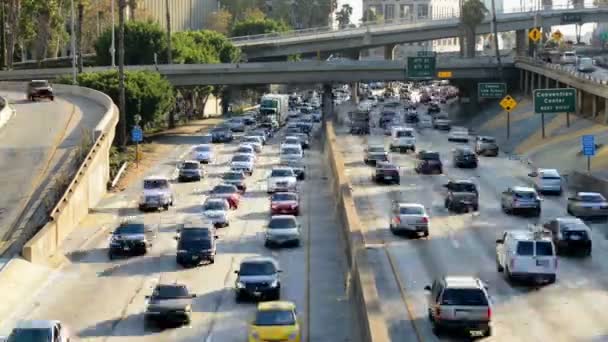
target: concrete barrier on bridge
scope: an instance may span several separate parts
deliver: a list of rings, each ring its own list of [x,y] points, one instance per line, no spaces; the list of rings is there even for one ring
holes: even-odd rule
[[[351,187],[345,172],[343,158],[336,145],[336,137],[332,122],[328,121],[325,126],[325,142],[324,151],[334,179],[332,186],[337,200],[338,210],[342,223],[344,236],[347,243],[347,249],[351,280],[351,290],[355,299],[355,307],[359,316],[361,330],[364,342],[386,342],[390,341],[388,326],[382,314],[374,274],[367,256],[366,245],[361,223],[357,213]]]
[[[118,122],[119,114],[118,109],[109,96],[92,89],[74,86],[57,84],[53,86],[55,91],[58,95],[65,94],[87,98],[101,105],[105,110],[105,114],[94,130],[94,143],[59,202],[50,212],[50,219],[24,246],[21,253],[26,260],[35,263],[44,263],[54,254],[65,239],[78,225],[88,213],[90,208],[94,207],[103,197],[110,177],[109,166],[109,155],[115,133],[115,128]],[[25,225],[31,224],[41,217],[49,214],[40,210],[36,210],[37,206],[35,203],[29,216],[23,221]]]

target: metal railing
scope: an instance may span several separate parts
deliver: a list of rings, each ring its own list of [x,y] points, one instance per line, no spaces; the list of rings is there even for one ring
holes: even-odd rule
[[[604,86],[608,85],[608,79],[599,78],[590,73],[586,73],[580,72],[575,68],[573,69],[561,64],[548,62],[530,57],[524,57],[521,56],[513,58],[515,63],[524,63],[544,68],[552,69],[560,72],[565,73],[577,78],[588,81]]]
[[[264,34],[234,37],[229,39],[234,43],[254,43],[257,41],[264,41],[273,38],[281,38],[279,39],[298,37],[319,35],[320,34],[334,34],[364,32],[373,32],[377,29],[389,28],[402,25],[404,29],[411,28],[425,27],[429,24],[437,25],[448,24],[453,24],[461,21],[457,15],[448,15],[444,17],[436,17],[432,19],[425,19],[412,21],[412,18],[404,18],[363,23],[358,26],[340,28],[329,26]],[[538,14],[557,14],[564,13],[565,10],[576,12],[583,10],[591,10],[601,8],[607,9],[608,5],[596,5],[591,2],[585,2],[582,6],[564,5],[545,6],[544,8],[536,9],[528,8],[514,9],[498,14],[496,18],[500,21],[523,16],[526,17],[533,17]],[[490,20],[490,14],[485,18],[485,22]]]

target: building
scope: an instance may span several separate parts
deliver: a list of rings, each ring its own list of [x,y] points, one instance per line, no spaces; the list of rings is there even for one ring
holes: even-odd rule
[[[458,18],[460,15],[460,0],[432,0],[431,5],[432,7],[433,19],[438,20],[452,18]],[[458,38],[447,38],[433,41],[432,45],[433,51],[440,52],[450,52],[459,51],[459,47]]]
[[[169,0],[171,19],[171,30],[175,32],[191,30],[200,30],[205,28],[205,23],[209,15],[219,8],[219,0]],[[141,12],[157,21],[163,28],[166,28],[166,0],[141,0],[138,7],[136,15]]]

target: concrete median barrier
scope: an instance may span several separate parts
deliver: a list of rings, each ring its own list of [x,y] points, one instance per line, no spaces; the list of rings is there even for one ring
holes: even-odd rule
[[[373,270],[368,259],[365,240],[364,230],[357,213],[351,187],[345,172],[343,158],[336,145],[336,135],[331,121],[325,121],[324,139],[325,143],[324,150],[334,181],[332,185],[338,207],[338,211],[341,217],[344,237],[347,244],[348,261],[350,269],[352,293],[355,299],[355,303],[361,323],[362,341],[371,342],[381,342],[390,341],[388,326],[382,314]]]
[[[77,228],[79,223],[102,198],[105,194],[110,177],[109,162],[109,154],[115,134],[115,128],[118,122],[119,114],[118,109],[109,96],[95,90],[87,88],[67,85],[53,85],[54,90],[58,95],[65,94],[87,98],[101,105],[105,110],[104,116],[96,126],[93,133],[94,142],[89,152],[80,166],[64,194],[50,213],[50,219],[24,246],[21,253],[26,260],[35,263],[45,263],[57,250],[66,237]],[[24,220],[24,225],[31,224],[36,216],[42,216],[46,214],[37,209],[33,205],[30,219]],[[23,90],[24,84],[2,82],[0,87],[7,87],[17,90]],[[27,231],[25,226],[23,231]]]

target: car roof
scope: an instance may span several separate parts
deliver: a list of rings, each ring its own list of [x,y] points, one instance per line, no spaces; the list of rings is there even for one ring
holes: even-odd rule
[[[240,264],[247,263],[268,263],[268,262],[272,263],[276,266],[278,266],[278,261],[275,259],[271,257],[263,256],[255,256],[251,257],[248,257],[242,260]]]
[[[555,219],[561,224],[562,223],[572,223],[581,224],[585,225],[584,220],[583,222],[580,218],[574,217],[559,217]]]
[[[282,214],[284,215],[273,215],[271,216],[271,220],[274,219],[292,219],[297,220],[295,216],[293,215],[286,215]]]
[[[16,328],[21,329],[51,329],[56,324],[61,322],[57,320],[28,320],[26,321],[22,321],[17,324]]]
[[[168,177],[159,175],[152,175],[144,178],[144,180],[148,181],[159,180],[167,180],[168,182],[169,178]]]
[[[578,191],[577,196],[598,196],[598,195],[603,197],[603,195],[601,193],[597,192],[579,192]]]
[[[299,196],[297,192],[287,191],[277,191],[279,192],[275,192],[273,195],[282,194],[287,194],[292,195]],[[271,196],[272,198],[272,194]]]
[[[376,164],[376,168],[397,168],[397,165],[388,161],[381,161]]]
[[[288,310],[293,311],[296,307],[294,303],[293,302],[285,301],[271,301],[267,302],[262,302],[258,304],[257,310],[259,311],[280,310]]]
[[[182,164],[183,163],[187,163],[200,164],[198,161],[194,160],[183,160]]]
[[[210,147],[213,145],[209,144],[196,144],[198,145],[194,145],[193,148],[194,149],[200,147]]]
[[[420,208],[424,209],[424,206],[420,204],[416,203],[400,203],[398,204],[400,208]]]
[[[479,279],[472,276],[444,276],[444,280],[446,284],[446,287],[453,288],[480,288],[481,282]]]
[[[537,171],[541,174],[549,176],[560,176],[559,172],[555,169],[540,169]]]
[[[449,182],[456,184],[470,184],[475,185],[475,184],[472,180],[468,179],[459,179],[457,180],[452,180]]]
[[[292,170],[292,171],[294,170],[290,167],[286,166],[274,166],[271,170],[271,171],[278,170]]]
[[[209,196],[211,197],[207,197],[204,203],[211,202],[226,202],[227,200],[225,198],[221,197],[217,197]]]
[[[536,191],[532,188],[527,186],[515,186],[511,189],[515,192],[534,192]]]
[[[539,236],[535,236],[535,232],[531,230],[526,230],[518,229],[516,230],[512,230],[508,231],[508,233],[514,240],[521,241],[531,241],[536,240],[551,241],[551,238],[547,235],[542,234]]]

